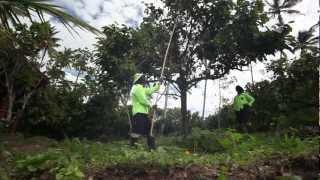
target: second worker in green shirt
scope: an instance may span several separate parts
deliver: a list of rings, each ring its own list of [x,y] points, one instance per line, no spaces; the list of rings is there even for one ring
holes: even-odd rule
[[[237,129],[241,131],[248,131],[248,123],[250,116],[250,109],[255,100],[255,99],[246,92],[245,92],[241,86],[236,86],[237,95],[235,96],[233,104],[233,107],[236,113],[236,119]]]

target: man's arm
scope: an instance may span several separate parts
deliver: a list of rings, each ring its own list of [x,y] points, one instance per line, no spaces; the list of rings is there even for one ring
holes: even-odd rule
[[[160,84],[156,83],[158,84],[153,85],[152,87],[146,88],[146,94],[149,96],[153,95],[152,94],[160,89]]]
[[[245,96],[248,101],[249,106],[252,106],[253,102],[254,104],[255,99],[247,93],[245,93]]]

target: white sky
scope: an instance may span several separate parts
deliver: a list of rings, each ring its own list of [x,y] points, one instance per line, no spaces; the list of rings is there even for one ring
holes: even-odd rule
[[[143,2],[159,4],[160,0],[143,0],[145,1],[130,0],[54,0],[55,3],[66,8],[72,14],[82,18],[94,27],[98,28],[115,23],[124,24],[135,27],[141,22],[145,8]],[[294,20],[292,34],[296,36],[299,31],[306,30],[317,22],[319,18],[319,4],[317,0],[304,0],[293,9],[299,10],[304,15],[285,16],[284,18],[286,22]],[[61,39],[60,43],[62,47],[73,48],[83,48],[85,47],[92,48],[96,41],[96,36],[91,33],[79,30],[79,36],[75,35],[71,36],[62,25],[58,23],[54,23],[54,24],[59,32],[57,36]],[[232,99],[236,94],[234,89],[237,84],[244,86],[251,81],[250,71],[238,72],[240,71],[233,71],[227,78],[236,77],[237,82],[232,84],[226,89],[222,91],[222,97],[228,98],[230,103]],[[219,105],[218,86],[218,80],[214,81],[208,81],[206,111],[206,115],[214,113],[217,109]],[[204,82],[201,82],[197,88],[194,88],[188,96],[188,109],[192,111],[197,111],[202,112],[203,92]],[[257,82],[271,77],[270,73],[266,73],[264,64],[258,63],[260,64],[253,64],[254,77],[254,81]],[[170,98],[167,106],[172,107],[180,106],[180,101]],[[164,98],[162,98],[159,103],[158,107],[163,107]],[[271,59],[275,57],[270,57]]]

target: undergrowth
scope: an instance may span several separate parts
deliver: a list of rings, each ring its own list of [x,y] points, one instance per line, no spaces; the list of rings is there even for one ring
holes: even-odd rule
[[[226,170],[235,164],[240,165],[248,164],[259,159],[267,158],[276,155],[288,156],[311,152],[319,148],[319,137],[308,138],[303,140],[298,137],[294,136],[285,135],[281,137],[267,136],[263,134],[257,135],[253,135],[237,133],[233,130],[215,131],[206,131],[198,129],[194,129],[191,135],[183,140],[182,138],[167,138],[163,137],[159,139],[159,147],[154,151],[148,151],[143,143],[139,143],[136,149],[128,146],[126,141],[118,141],[106,144],[104,143],[75,139],[67,139],[47,149],[36,154],[22,151],[9,153],[7,159],[12,168],[6,168],[11,170],[10,174],[16,178],[25,179],[31,179],[38,176],[45,171],[57,180],[68,179],[83,179],[87,170],[98,169],[109,167],[126,167],[143,168],[147,167],[164,168],[175,166],[185,166],[193,164],[206,166],[210,166],[214,165]],[[0,167],[0,178],[4,170]],[[2,153],[8,151],[3,149]],[[6,146],[1,146],[2,149]]]

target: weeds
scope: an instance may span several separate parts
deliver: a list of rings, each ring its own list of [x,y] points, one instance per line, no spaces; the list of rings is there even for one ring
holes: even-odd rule
[[[187,166],[191,164],[209,166],[219,166],[222,172],[226,171],[235,164],[244,165],[256,160],[266,158],[276,154],[288,154],[309,152],[318,148],[319,137],[305,139],[303,140],[295,136],[269,137],[258,135],[240,134],[231,129],[226,131],[214,131],[216,132],[196,130],[192,133],[192,137],[188,137],[191,143],[182,143],[181,140],[174,140],[170,139],[171,144],[167,143],[165,138],[161,138],[164,145],[160,144],[157,150],[148,152],[142,144],[138,144],[137,148],[130,148],[125,141],[121,141],[105,144],[97,142],[87,141],[81,141],[78,139],[69,139],[59,143],[55,147],[51,147],[45,151],[34,155],[29,153],[23,154],[14,154],[14,167],[15,177],[31,179],[33,177],[37,177],[44,172],[48,172],[57,179],[82,179],[85,175],[86,170],[91,169],[97,169],[109,167],[128,167],[139,168],[149,167],[164,168],[176,166]],[[219,179],[223,179],[223,174]],[[174,143],[179,141],[178,145]]]

